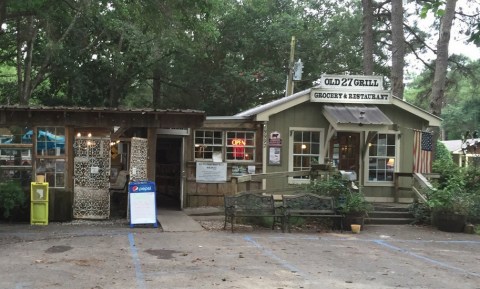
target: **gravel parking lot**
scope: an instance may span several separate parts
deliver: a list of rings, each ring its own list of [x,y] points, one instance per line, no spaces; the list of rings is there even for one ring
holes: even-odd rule
[[[240,230],[234,234],[216,227],[200,232],[162,232],[161,228],[140,227],[130,228],[127,223],[121,221],[66,224],[50,224],[46,226],[14,225],[0,224],[0,288],[181,288],[418,288],[480,288],[480,237],[476,235],[444,233],[428,227],[398,226],[368,226],[359,234],[332,232],[295,232],[290,234],[267,230]]]

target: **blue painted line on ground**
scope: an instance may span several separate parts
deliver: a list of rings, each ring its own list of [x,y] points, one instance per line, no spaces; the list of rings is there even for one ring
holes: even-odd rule
[[[250,236],[246,236],[245,235],[244,240],[252,244],[260,250],[267,256],[272,259],[276,261],[283,267],[290,271],[295,273],[301,276],[305,279],[307,279],[307,275],[303,272],[293,265],[290,264],[286,261],[274,254],[271,250],[267,249],[261,245],[251,237]]]
[[[15,285],[15,289],[21,289],[32,288],[31,285],[31,283],[27,283],[21,282],[20,283],[16,283]]]
[[[342,241],[365,242],[374,242],[379,240],[377,239],[364,239],[354,238],[340,237],[336,238],[326,237],[302,237],[294,236],[290,237],[278,236],[269,237],[270,239],[289,240],[314,240],[337,241]],[[412,240],[390,239],[384,239],[392,242],[407,243],[432,243],[455,244],[465,244],[480,245],[480,241],[468,240]]]
[[[462,273],[477,277],[480,277],[480,274],[479,274],[462,269],[434,259],[423,256],[402,248],[393,245],[388,243],[384,240],[375,240],[374,243],[398,252],[400,252],[417,258],[432,264],[449,269]]]
[[[142,289],[146,289],[145,279],[142,271],[137,249],[135,245],[133,233],[129,233],[128,235],[129,239],[130,247],[131,252],[135,270],[137,284],[138,288]]]

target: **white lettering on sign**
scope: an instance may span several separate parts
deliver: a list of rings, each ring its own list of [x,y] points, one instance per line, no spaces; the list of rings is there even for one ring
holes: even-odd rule
[[[320,80],[320,85],[322,88],[329,89],[333,88],[334,89],[343,88],[341,89],[364,90],[374,91],[383,90],[383,78],[380,76],[364,76],[342,75],[323,75]]]

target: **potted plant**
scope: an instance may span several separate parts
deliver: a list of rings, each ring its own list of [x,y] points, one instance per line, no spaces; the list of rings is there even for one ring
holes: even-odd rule
[[[306,191],[316,194],[334,197],[336,201],[336,205],[338,212],[345,215],[344,228],[350,228],[350,224],[357,224],[364,225],[364,219],[372,209],[372,205],[366,200],[363,194],[360,190],[357,191],[349,188],[350,184],[350,181],[342,179],[341,174],[334,174],[325,179],[314,180],[306,186],[305,191]]]
[[[440,172],[440,178],[434,189],[427,191],[427,203],[431,211],[431,221],[432,225],[436,226],[439,230],[451,232],[462,232],[465,224],[474,206],[474,189],[472,192],[471,184],[467,185],[469,181],[469,176],[463,168],[460,168],[453,163],[440,160],[433,163],[434,171]]]
[[[349,228],[351,224],[358,224],[363,226],[365,218],[372,209],[372,205],[366,200],[362,192],[349,191],[345,196],[340,196],[338,206],[338,211],[345,215],[344,227]]]
[[[466,191],[465,186],[462,179],[460,178],[451,177],[447,182],[447,186],[437,189],[431,190],[428,195],[428,204],[432,212],[432,224],[440,230],[450,232],[463,232],[464,226],[467,220],[469,213],[472,208],[473,204],[471,197]]]

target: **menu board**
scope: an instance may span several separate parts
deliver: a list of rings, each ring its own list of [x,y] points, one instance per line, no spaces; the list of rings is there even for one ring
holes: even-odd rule
[[[158,226],[156,212],[155,187],[155,182],[133,182],[129,184],[129,196],[130,218],[130,226],[132,227],[139,224],[153,224],[155,228]]]

